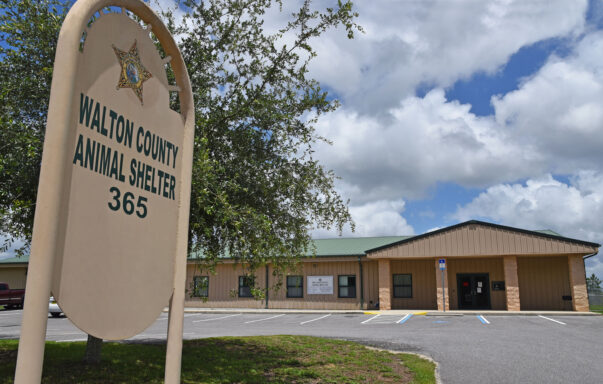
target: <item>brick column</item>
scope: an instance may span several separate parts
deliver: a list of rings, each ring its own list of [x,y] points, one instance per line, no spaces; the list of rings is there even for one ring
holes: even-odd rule
[[[392,278],[390,264],[390,259],[379,259],[378,262],[379,286],[379,310],[391,310],[391,296]]]
[[[585,267],[583,258],[579,255],[568,256],[569,271],[570,285],[572,297],[573,311],[586,312],[590,311],[586,284]]]
[[[442,295],[443,297],[442,278],[442,272],[439,268],[439,259],[441,258],[436,258],[435,261],[436,285],[437,299],[437,306],[439,311],[443,311],[443,300]],[[449,267],[447,258],[446,261],[446,268],[448,268],[444,271],[445,277],[445,282],[444,280],[445,288],[445,295],[446,293],[445,302],[445,306],[446,310],[449,310],[449,282],[448,275],[447,271]]]
[[[506,293],[507,311],[520,311],[520,296],[518,279],[517,266],[517,256],[504,256],[503,262],[504,266],[505,289]]]

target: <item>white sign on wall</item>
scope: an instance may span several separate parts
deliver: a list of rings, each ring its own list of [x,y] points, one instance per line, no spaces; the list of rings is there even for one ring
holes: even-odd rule
[[[333,276],[307,276],[307,294],[323,294],[321,295],[329,294],[329,295],[333,294]]]

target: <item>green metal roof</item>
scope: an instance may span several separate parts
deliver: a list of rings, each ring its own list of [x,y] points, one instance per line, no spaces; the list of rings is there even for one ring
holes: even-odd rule
[[[562,235],[552,230],[548,229],[544,230],[534,230],[534,232],[538,232],[544,234],[550,235],[552,236],[563,237]]]
[[[14,257],[2,259],[0,259],[0,264],[5,264],[24,263],[28,263],[29,261],[29,255],[24,255],[20,257]]]
[[[365,255],[365,251],[374,248],[410,238],[412,236],[387,236],[385,237],[369,237],[347,238],[316,239],[312,241],[316,247],[316,257],[335,256],[354,256]],[[304,256],[311,256],[310,251]]]

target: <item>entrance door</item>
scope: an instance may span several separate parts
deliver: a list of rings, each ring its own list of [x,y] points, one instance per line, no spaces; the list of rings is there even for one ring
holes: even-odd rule
[[[458,305],[459,309],[490,309],[489,274],[457,274],[458,296]]]

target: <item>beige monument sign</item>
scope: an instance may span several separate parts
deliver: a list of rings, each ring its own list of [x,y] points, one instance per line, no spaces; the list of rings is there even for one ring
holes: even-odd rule
[[[141,0],[78,0],[71,9],[62,27],[57,48],[32,243],[24,315],[15,382],[40,382],[48,297],[51,291],[63,311],[75,325],[85,332],[102,339],[117,340],[136,335],[153,323],[166,306],[170,306],[166,382],[179,382],[182,329],[194,119],[191,89],[186,69],[174,40],[156,15]],[[178,92],[181,113],[170,109],[170,92]],[[168,63],[172,66],[176,79],[176,85],[170,85],[166,73]],[[156,36],[167,56],[161,56],[150,34]],[[32,352],[39,367],[32,371]]]

